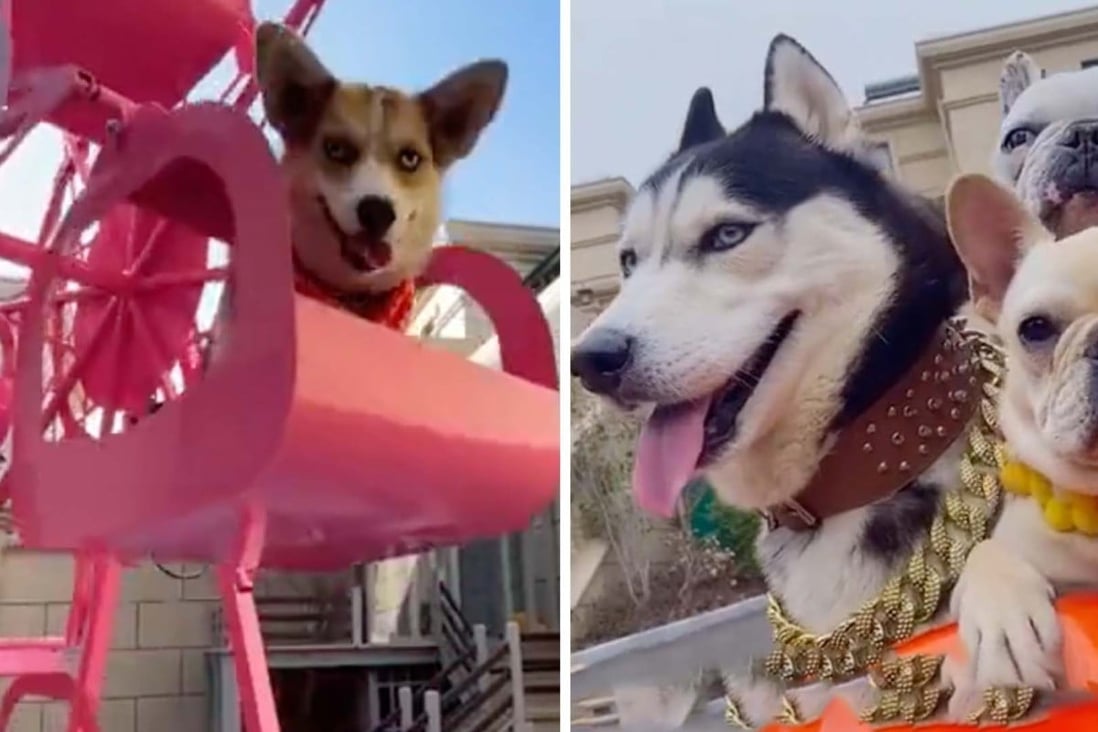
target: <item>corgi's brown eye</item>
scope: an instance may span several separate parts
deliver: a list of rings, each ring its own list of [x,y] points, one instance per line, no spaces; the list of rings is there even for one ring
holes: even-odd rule
[[[411,148],[403,148],[398,155],[398,161],[401,168],[408,172],[413,172],[418,169],[423,159],[418,152]]]
[[[345,166],[349,166],[355,163],[359,157],[359,152],[353,144],[344,139],[334,137],[324,138],[323,145],[323,150],[326,157],[334,163]]]

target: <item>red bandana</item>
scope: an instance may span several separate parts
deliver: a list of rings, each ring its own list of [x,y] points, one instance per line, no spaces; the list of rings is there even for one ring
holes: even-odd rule
[[[309,274],[294,259],[295,291],[302,295],[345,310],[365,319],[401,331],[406,329],[410,321],[416,293],[414,281],[410,279],[402,281],[398,286],[383,295],[361,294],[342,294],[334,292]]]

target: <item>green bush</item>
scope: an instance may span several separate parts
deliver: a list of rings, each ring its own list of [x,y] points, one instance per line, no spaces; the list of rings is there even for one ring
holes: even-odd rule
[[[690,531],[696,539],[715,541],[721,548],[731,551],[736,558],[739,571],[745,576],[757,576],[760,572],[755,551],[755,542],[760,526],[760,519],[755,513],[737,510],[722,503],[704,480],[698,479],[688,486],[686,493],[689,502]]]

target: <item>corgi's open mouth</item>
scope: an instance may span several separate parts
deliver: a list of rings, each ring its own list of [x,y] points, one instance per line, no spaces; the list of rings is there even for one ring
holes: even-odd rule
[[[341,257],[354,269],[365,272],[383,267],[390,261],[392,254],[391,246],[387,241],[375,239],[362,232],[351,235],[345,233],[333,216],[326,202],[323,197],[319,197],[318,201],[326,219],[333,232],[339,240]]]
[[[711,394],[689,402],[657,406],[642,428],[636,451],[633,478],[634,498],[643,509],[658,515],[669,516],[673,513],[678,496],[697,469],[706,466],[721,449],[736,437],[738,418],[761,382],[781,347],[788,339],[801,315],[800,311],[793,311],[782,318],[755,351],[723,386]]]

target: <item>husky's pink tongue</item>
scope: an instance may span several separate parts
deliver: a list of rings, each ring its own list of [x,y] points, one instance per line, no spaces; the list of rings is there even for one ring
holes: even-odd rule
[[[633,473],[633,488],[635,501],[645,511],[663,517],[669,517],[673,514],[677,498],[693,474],[703,446],[704,422],[710,399],[702,399],[695,402],[657,408],[643,425],[637,445]]]

